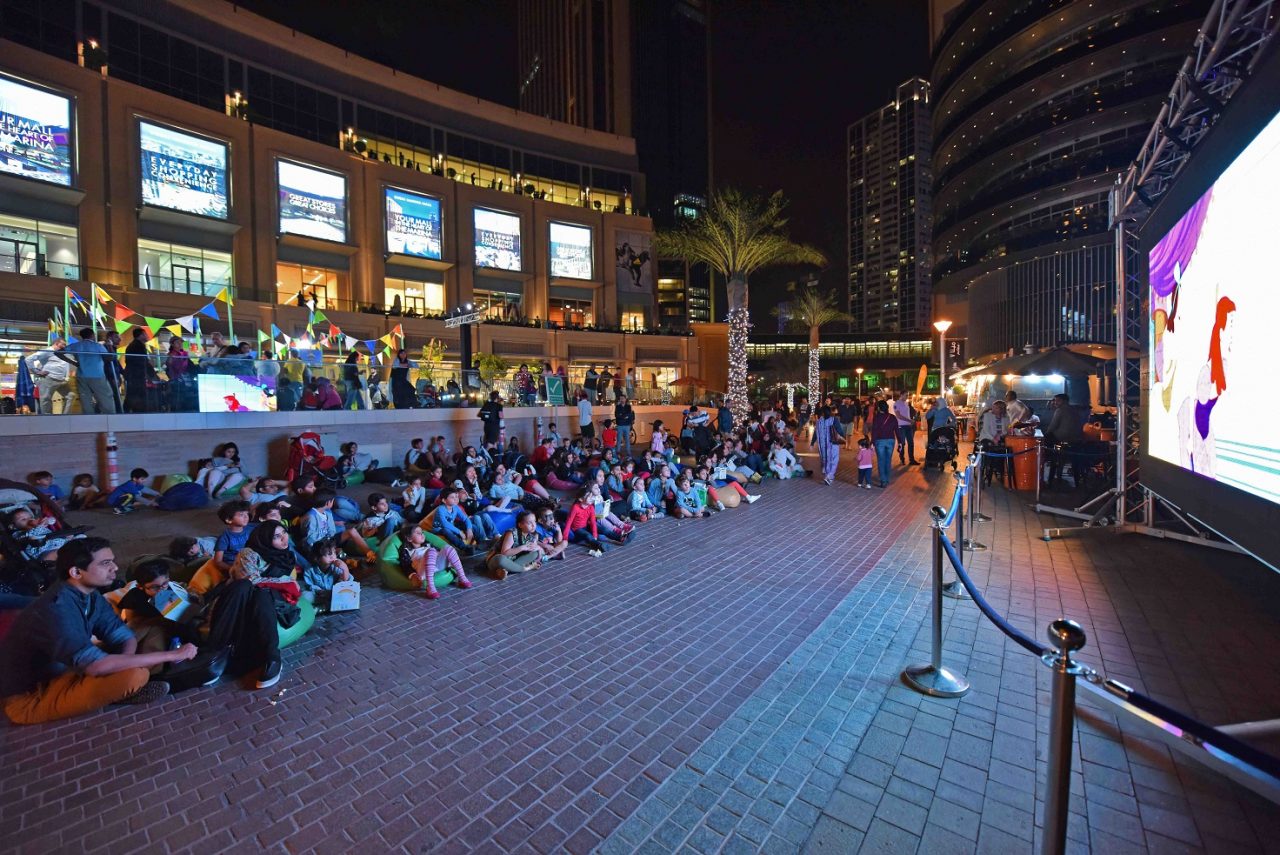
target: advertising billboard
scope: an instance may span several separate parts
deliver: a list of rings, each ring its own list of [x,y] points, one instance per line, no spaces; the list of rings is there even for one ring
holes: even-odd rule
[[[518,215],[477,207],[474,211],[474,241],[476,266],[515,271],[522,271],[521,238],[521,223]]]
[[[387,186],[384,191],[386,240],[388,253],[438,260],[442,259],[441,201],[436,198]]]
[[[592,231],[590,227],[552,221],[549,225],[549,262],[550,276],[554,278],[567,278],[589,280],[593,277]]]
[[[71,99],[0,74],[0,172],[68,187],[72,184],[71,126]]]
[[[229,146],[225,143],[146,121],[139,120],[139,131],[141,172],[141,201],[146,205],[225,220],[229,213],[227,169]]]
[[[654,278],[652,254],[652,236],[649,232],[617,231],[616,238],[615,255],[619,298],[624,301],[628,294],[641,295],[654,293]]]
[[[285,160],[277,160],[277,179],[279,202],[279,234],[292,234],[336,242],[345,242],[347,237],[346,207],[347,203],[347,184],[345,175]]]

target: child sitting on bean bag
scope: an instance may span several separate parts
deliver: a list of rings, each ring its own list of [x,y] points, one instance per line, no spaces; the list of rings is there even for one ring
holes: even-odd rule
[[[399,565],[413,583],[424,591],[428,599],[438,599],[440,595],[435,586],[434,578],[437,568],[438,557],[441,551],[453,570],[459,587],[466,589],[473,587],[463,569],[461,561],[456,550],[452,547],[446,547],[442,550],[438,550],[427,542],[421,527],[416,522],[406,522],[400,529],[401,544],[399,552]]]

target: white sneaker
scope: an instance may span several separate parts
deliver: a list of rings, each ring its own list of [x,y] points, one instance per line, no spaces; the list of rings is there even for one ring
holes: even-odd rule
[[[716,505],[717,511],[723,511],[726,509],[725,505],[721,502],[717,500]]]
[[[745,497],[745,501],[749,504],[753,504],[762,497],[758,495],[749,495]]]
[[[601,550],[593,549],[587,553],[592,557],[600,557],[604,554]]]

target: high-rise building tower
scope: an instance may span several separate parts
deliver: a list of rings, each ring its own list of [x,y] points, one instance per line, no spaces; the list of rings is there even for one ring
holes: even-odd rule
[[[916,77],[899,85],[893,101],[849,126],[847,134],[848,168],[848,311],[852,315],[851,330],[857,332],[910,332],[929,328],[931,309],[931,163],[930,84]]]
[[[993,355],[1026,345],[1114,341],[1115,267],[1113,239],[1108,230],[1108,190],[1141,146],[1207,11],[1209,0],[1153,0],[1119,3],[1074,0],[1032,4],[1021,0],[933,1],[933,28],[934,293],[938,313],[957,323],[947,337],[967,337],[970,356]]]
[[[632,135],[632,59],[631,8],[627,0],[519,0],[517,5],[518,57],[520,76],[519,109],[567,123],[626,136]]]

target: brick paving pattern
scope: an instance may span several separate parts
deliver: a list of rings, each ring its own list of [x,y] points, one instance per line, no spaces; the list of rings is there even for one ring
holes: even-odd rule
[[[584,555],[502,583],[480,578],[472,592],[450,590],[436,603],[368,587],[360,613],[322,618],[308,638],[286,651],[286,675],[275,689],[253,692],[232,684],[48,726],[0,731],[0,850],[25,852],[164,851],[647,852],[1028,852],[1037,841],[1047,752],[1048,671],[982,620],[972,603],[947,604],[946,661],[971,679],[974,690],[959,700],[926,699],[900,685],[901,667],[927,658],[928,544],[925,509],[950,494],[951,478],[907,469],[887,491],[855,491],[844,467],[835,489],[808,480],[766,484],[764,501],[707,520],[643,525],[635,543],[596,560]],[[1280,676],[1257,664],[1280,642],[1280,579],[1241,560],[1168,543],[1100,534],[1048,544],[1037,541],[1041,523],[1017,501],[994,489],[978,538],[994,547],[973,560],[974,578],[1015,624],[1038,636],[1059,611],[1080,621],[1090,636],[1082,660],[1212,723],[1271,718],[1280,702]],[[1076,851],[1275,851],[1280,845],[1275,808],[1130,732],[1101,709],[1080,718],[1070,833]]]

